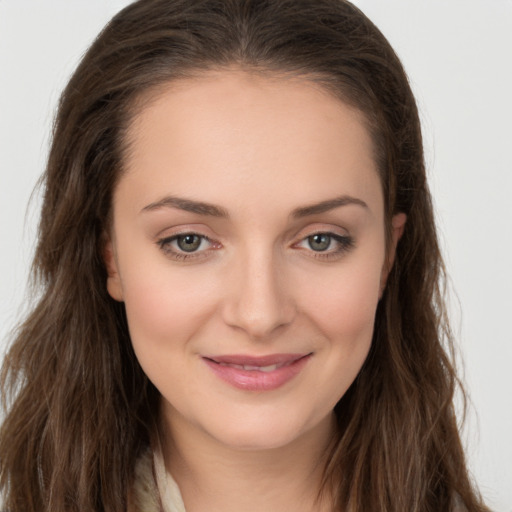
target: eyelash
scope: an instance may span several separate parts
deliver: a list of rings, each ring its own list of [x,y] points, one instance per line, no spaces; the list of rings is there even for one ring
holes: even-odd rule
[[[186,233],[181,233],[168,237],[157,240],[157,244],[164,253],[171,258],[179,261],[183,261],[191,259],[195,259],[207,256],[206,251],[208,250],[186,252],[179,249],[173,248],[171,244],[181,238],[189,236],[195,236],[200,238],[200,244],[202,245],[205,241],[211,245],[215,245],[216,243],[206,236],[198,233],[190,232],[184,232]]]
[[[325,236],[329,238],[329,247],[333,242],[337,244],[337,246],[334,250],[329,248],[322,251],[316,251],[311,248],[306,250],[313,253],[315,258],[322,260],[329,260],[338,258],[343,254],[351,250],[355,245],[354,238],[348,235],[341,235],[330,232],[319,231],[311,234],[300,240],[300,242],[293,245],[296,247],[303,243],[309,244],[314,236]]]
[[[199,249],[204,242],[206,242],[215,249],[221,245],[210,239],[208,236],[193,232],[184,232],[157,240],[157,244],[164,254],[175,260],[180,261],[203,258],[208,256],[209,248],[198,251],[196,250],[188,252],[172,247],[173,242],[177,242],[178,239],[190,236],[200,237]],[[319,231],[302,238],[299,242],[294,244],[293,247],[298,247],[303,243],[310,243],[312,238],[316,236],[324,236],[329,237],[329,248],[333,241],[337,244],[337,248],[333,249],[328,248],[322,251],[316,251],[313,249],[303,249],[313,254],[315,258],[322,260],[329,260],[338,258],[343,254],[351,250],[355,245],[353,237],[346,235],[341,235],[330,232]]]

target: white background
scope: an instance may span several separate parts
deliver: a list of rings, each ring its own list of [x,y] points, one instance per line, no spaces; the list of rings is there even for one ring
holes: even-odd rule
[[[465,362],[465,377],[473,403],[465,434],[471,469],[490,506],[497,512],[512,512],[512,335],[510,329],[512,308],[512,143],[512,0],[356,0],[356,4],[381,28],[404,62],[418,100],[423,121],[427,160],[446,260],[453,284],[452,309],[453,323]],[[36,181],[44,166],[53,114],[59,93],[83,52],[107,20],[128,2],[121,0],[0,0],[0,352],[5,347],[7,333],[21,315],[24,303],[23,294],[33,247],[39,200],[36,194],[29,211],[27,205]]]

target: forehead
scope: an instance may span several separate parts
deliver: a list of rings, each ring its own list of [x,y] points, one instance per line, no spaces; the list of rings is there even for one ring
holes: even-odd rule
[[[128,129],[128,147],[123,181],[137,183],[137,195],[150,203],[159,192],[190,196],[199,193],[202,199],[214,202],[245,201],[258,194],[267,195],[269,186],[305,204],[339,194],[380,194],[380,186],[373,156],[373,144],[363,116],[359,111],[340,101],[316,83],[306,79],[264,76],[238,71],[209,72],[195,78],[179,80],[162,87],[142,104]]]

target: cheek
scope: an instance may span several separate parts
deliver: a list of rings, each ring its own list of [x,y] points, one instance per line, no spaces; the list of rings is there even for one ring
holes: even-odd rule
[[[144,270],[138,269],[127,261],[126,271],[123,275],[123,287],[125,304],[130,334],[135,351],[140,358],[165,356],[166,353],[170,354],[192,338],[215,309],[214,296],[212,292],[213,283],[202,276],[191,273],[171,271],[168,263],[148,264]]]
[[[346,344],[358,343],[361,338],[367,339],[372,337],[375,313],[379,298],[380,272],[380,266],[372,265],[351,265],[324,276],[317,276],[313,287],[305,284],[304,288],[308,299],[303,298],[303,307],[328,339],[335,340],[340,339]]]
[[[368,354],[373,336],[375,313],[378,302],[379,280],[380,272],[367,267],[351,268],[350,272],[342,272],[328,279],[317,281],[315,287],[310,289],[307,312],[310,322],[320,333],[321,339],[325,341],[321,345],[321,359],[322,371],[315,377],[316,385],[311,388],[315,392],[316,408],[322,414],[332,410],[356,378]]]

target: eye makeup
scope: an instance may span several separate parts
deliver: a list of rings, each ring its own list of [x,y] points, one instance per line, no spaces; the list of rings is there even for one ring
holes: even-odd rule
[[[355,245],[354,238],[348,235],[341,235],[326,231],[316,232],[304,238],[298,243],[294,245],[294,247],[303,249],[313,253],[313,257],[320,259],[327,260],[340,257],[345,253],[352,249]]]
[[[216,250],[221,247],[220,243],[214,241],[205,235],[193,232],[185,232],[158,239],[157,244],[164,254],[174,260],[181,261],[208,257],[208,253],[212,250]]]
[[[197,232],[188,231],[161,238],[157,241],[157,245],[164,254],[166,256],[177,261],[184,261],[201,260],[209,257],[212,251],[218,250],[222,248],[221,242],[216,241],[205,235]],[[339,258],[354,247],[354,238],[348,235],[342,235],[327,231],[316,231],[302,238],[291,246],[294,249],[309,253],[307,256],[326,261]]]

